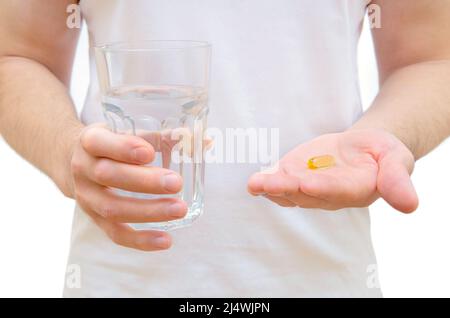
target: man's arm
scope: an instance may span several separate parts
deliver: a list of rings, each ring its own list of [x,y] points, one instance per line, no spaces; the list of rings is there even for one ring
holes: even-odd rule
[[[66,177],[69,162],[70,150],[83,125],[77,119],[73,104],[68,94],[70,77],[76,44],[79,34],[79,29],[69,29],[66,25],[66,7],[76,0],[23,1],[3,0],[0,5],[0,80],[0,133],[9,144],[20,154],[52,178],[66,195],[71,195],[70,183]]]
[[[68,93],[68,87],[75,48],[79,31],[66,26],[66,7],[75,0],[29,0],[25,1],[1,0],[0,5],[0,99],[0,132],[5,139],[16,151],[49,176],[67,196],[74,198],[95,223],[116,243],[123,246],[148,251],[167,249],[171,244],[171,236],[165,232],[148,230],[136,231],[126,223],[164,222],[184,217],[187,211],[187,204],[178,198],[165,198],[149,200],[119,196],[110,188],[146,193],[169,194],[179,192],[183,182],[179,175],[167,169],[144,166],[153,160],[155,151],[149,143],[137,136],[117,135],[108,130],[94,125],[85,127],[78,120]]]
[[[323,135],[296,147],[280,160],[276,173],[265,174],[257,173],[250,178],[248,186],[249,192],[254,195],[262,195],[280,205],[335,210],[343,208],[368,206],[380,196],[392,206],[401,212],[412,212],[418,207],[418,199],[410,178],[415,160],[429,152],[450,134],[450,35],[450,0],[375,0],[381,8],[382,27],[373,31],[378,60],[381,89],[371,108],[346,132]],[[336,165],[327,169],[311,170],[307,168],[308,157],[331,153],[336,159]]]
[[[379,128],[390,132],[399,138],[411,151],[417,159],[429,152],[450,134],[450,0],[416,0],[412,1],[404,0],[377,0],[373,2],[381,6],[381,17],[382,27],[378,29],[373,29],[373,33],[379,69],[380,85],[380,91],[372,106],[351,129]]]

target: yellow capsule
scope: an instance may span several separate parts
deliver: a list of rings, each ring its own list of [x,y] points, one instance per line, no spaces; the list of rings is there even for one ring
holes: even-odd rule
[[[318,156],[310,158],[307,163],[309,169],[313,169],[327,168],[335,165],[335,160],[333,156],[329,155],[321,155],[323,156]]]

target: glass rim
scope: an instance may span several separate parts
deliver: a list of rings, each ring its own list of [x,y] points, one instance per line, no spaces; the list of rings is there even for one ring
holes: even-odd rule
[[[210,48],[211,44],[207,41],[189,40],[141,40],[139,41],[122,41],[106,43],[98,45],[93,46],[95,50],[99,50],[105,52],[149,52],[185,50],[204,48]]]

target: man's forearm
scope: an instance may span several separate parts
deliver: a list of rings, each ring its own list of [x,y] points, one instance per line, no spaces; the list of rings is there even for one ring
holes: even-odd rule
[[[67,88],[44,66],[29,59],[17,57],[5,57],[0,59],[0,133],[9,144],[22,156],[50,177],[66,195],[71,195],[71,185],[67,178],[72,146],[83,126],[78,120]]]
[[[350,129],[359,129],[372,128],[385,130],[395,135],[408,147],[417,159],[425,155],[450,135],[450,90],[449,86],[450,80],[450,60],[440,60],[420,63],[404,67],[392,73],[381,86],[380,91],[372,105],[358,121]]]

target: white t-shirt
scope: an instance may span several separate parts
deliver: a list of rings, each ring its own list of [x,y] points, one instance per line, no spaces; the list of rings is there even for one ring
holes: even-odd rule
[[[174,244],[168,251],[146,253],[117,246],[77,207],[75,212],[69,264],[77,264],[81,271],[81,286],[66,286],[64,295],[69,297],[138,296],[223,297],[380,296],[380,291],[372,283],[376,263],[371,241],[368,209],[355,208],[332,212],[281,207],[261,197],[251,197],[246,190],[247,178],[261,167],[257,164],[229,163],[206,164],[205,189],[205,213],[192,226],[173,232]],[[208,125],[219,129],[256,127],[279,128],[281,156],[302,142],[322,134],[343,131],[361,115],[361,106],[357,72],[357,45],[367,0],[182,0],[81,0],[81,9],[88,26],[91,45],[108,42],[154,39],[203,40],[213,44],[213,51]],[[91,84],[81,118],[85,124],[103,121],[93,55],[91,50]]]

